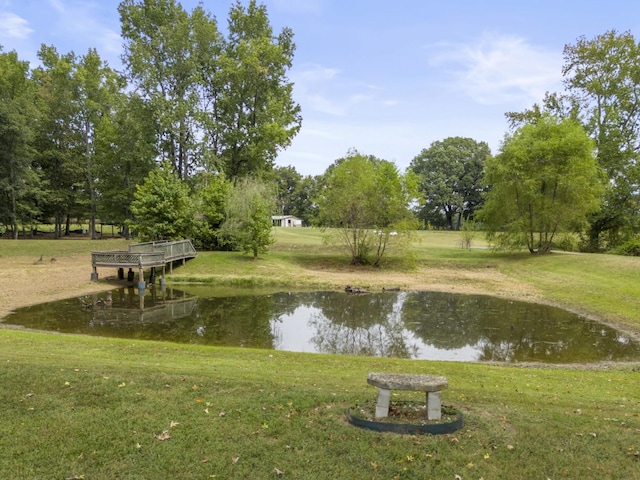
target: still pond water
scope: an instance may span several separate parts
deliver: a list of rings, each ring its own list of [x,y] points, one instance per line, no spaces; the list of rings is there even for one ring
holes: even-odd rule
[[[226,295],[212,288],[188,287],[190,293],[172,288],[161,291],[155,288],[147,289],[143,297],[133,287],[118,289],[102,294],[43,304],[18,310],[5,319],[5,323],[58,332],[221,346],[250,347],[291,351],[440,360],[569,363],[640,360],[640,344],[628,336],[609,327],[564,310],[544,305],[510,301],[493,297],[432,292],[389,292],[353,294],[332,291],[265,293],[237,290]]]

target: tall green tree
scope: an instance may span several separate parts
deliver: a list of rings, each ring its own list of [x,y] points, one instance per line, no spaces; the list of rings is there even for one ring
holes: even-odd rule
[[[423,194],[424,204],[420,206],[419,215],[423,222],[438,225],[444,220],[444,226],[449,229],[459,229],[463,218],[469,218],[483,202],[484,189],[482,178],[485,161],[492,154],[486,142],[478,142],[470,138],[450,137],[440,141],[434,142],[411,161],[410,168],[420,179],[420,190]]]
[[[188,187],[177,175],[166,161],[160,166],[150,172],[143,184],[137,186],[134,200],[131,206],[134,218],[130,223],[130,227],[143,238],[148,240],[179,239],[190,237],[194,230],[195,222],[195,206]]]
[[[47,187],[46,203],[43,207],[43,215],[54,218],[56,239],[69,231],[69,223],[72,215],[81,216],[84,212],[82,205],[82,198],[86,186],[85,137],[80,125],[79,108],[79,87],[75,74],[77,59],[73,52],[63,55],[59,54],[55,47],[42,45],[38,55],[42,64],[33,71],[33,77],[37,85],[37,103],[39,114],[39,121],[35,127],[36,138],[35,145],[38,152],[37,162],[42,171]]]
[[[247,175],[257,175],[271,169],[278,151],[288,146],[301,126],[300,108],[292,99],[292,84],[285,75],[291,66],[295,46],[291,30],[286,28],[278,35],[274,35],[265,7],[253,0],[245,7],[238,1],[229,11],[228,34],[226,38],[219,32],[216,20],[200,6],[187,13],[176,0],[123,0],[119,7],[125,50],[123,57],[128,79],[142,97],[149,102],[158,121],[158,149],[185,181],[199,168],[205,168],[214,173],[221,172],[231,180]]]
[[[329,234],[335,234],[339,243],[351,254],[351,264],[370,264],[379,265],[389,246],[415,227],[409,207],[415,196],[416,178],[410,174],[403,176],[392,162],[364,155],[352,150],[345,158],[337,160],[326,172],[326,183],[318,195],[319,221],[322,226],[331,228]]]
[[[478,213],[478,219],[484,223],[490,240],[500,248],[518,248],[525,247],[532,253],[549,253],[554,239],[558,233],[578,230],[583,227],[588,215],[597,209],[601,201],[603,178],[593,154],[593,142],[578,122],[567,119],[560,120],[549,116],[542,116],[536,123],[528,123],[506,138],[498,155],[488,159],[485,174],[491,189],[487,196],[486,203]]]
[[[285,75],[291,66],[295,48],[292,31],[285,27],[276,37],[269,22],[266,7],[250,0],[246,8],[238,1],[232,7],[229,14],[228,35],[220,60],[219,74],[225,87],[220,93],[216,114],[209,126],[209,136],[213,145],[217,146],[216,156],[221,160],[222,170],[230,179],[249,174],[254,174],[271,169],[278,151],[287,147],[300,128],[301,123],[300,106],[293,101],[292,94],[293,85]],[[220,85],[215,81],[214,88]]]
[[[605,200],[601,209],[590,217],[589,240],[591,248],[597,250],[614,246],[628,236],[640,231],[640,168],[638,154],[640,140],[640,46],[630,32],[620,33],[612,30],[591,39],[580,37],[575,44],[565,46],[563,73],[567,90],[575,99],[580,117],[588,132],[595,141],[598,162],[609,178]]]
[[[34,163],[35,151],[33,147],[34,132],[32,127],[37,121],[38,113],[35,107],[35,85],[29,77],[29,62],[20,61],[15,51],[3,53],[0,47],[0,223],[11,229],[14,239],[18,236],[19,225],[29,224],[40,212],[39,205],[45,197],[39,171]]]
[[[303,225],[312,225],[317,223],[316,219],[318,215],[318,206],[315,201],[322,186],[322,174],[315,176],[303,176],[292,193],[292,197],[290,203],[291,212],[302,220]]]
[[[81,131],[85,162],[84,168],[86,173],[86,200],[88,204],[89,232],[92,239],[96,239],[97,196],[96,183],[98,176],[98,166],[96,165],[97,149],[102,146],[108,148],[107,142],[99,142],[98,135],[102,133],[98,123],[105,122],[115,112],[116,97],[119,93],[122,85],[119,77],[100,57],[95,49],[90,49],[87,54],[80,58],[77,64],[74,75],[78,85],[78,126]]]
[[[220,235],[220,230],[224,222],[227,209],[227,204],[233,190],[233,184],[221,174],[213,174],[207,171],[203,171],[196,175],[194,179],[194,187],[196,194],[198,217],[199,218],[197,231],[194,236],[194,240],[198,248],[218,250],[224,248],[228,245]]]
[[[221,237],[226,239],[234,248],[252,254],[254,259],[257,259],[259,254],[267,251],[269,245],[273,244],[271,217],[275,207],[275,197],[272,185],[253,177],[244,177],[235,183],[226,205],[225,220],[221,227],[220,232]]]
[[[97,181],[95,186],[99,192],[98,211],[102,221],[118,225],[122,230],[123,236],[129,238],[129,223],[133,218],[131,207],[136,191],[136,185],[141,184],[152,169],[156,166],[155,161],[158,155],[155,139],[156,125],[154,117],[148,105],[135,93],[117,95],[113,113],[109,116],[104,116],[97,125],[98,134],[96,138],[96,160],[95,169]]]
[[[128,79],[139,94],[149,103],[158,121],[158,140],[163,159],[169,162],[179,177],[186,180],[198,164],[196,122],[198,98],[199,71],[195,49],[198,44],[195,40],[190,16],[176,0],[123,0],[118,7],[121,23],[121,33],[124,40],[124,52],[122,56]]]
[[[270,176],[276,184],[276,213],[280,215],[297,215],[294,209],[294,193],[298,189],[303,177],[297,171],[294,167],[289,166],[285,167],[278,167],[274,168]]]

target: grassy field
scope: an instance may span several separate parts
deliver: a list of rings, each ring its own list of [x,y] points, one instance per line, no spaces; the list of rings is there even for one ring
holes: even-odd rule
[[[396,479],[623,479],[640,478],[640,365],[600,365],[589,368],[524,367],[391,359],[365,358],[105,339],[0,329],[0,400],[3,416],[0,426],[0,477],[11,479],[144,479],[189,478]],[[347,282],[376,289],[391,283],[406,288],[472,291],[559,304],[596,316],[636,332],[640,331],[638,266],[640,259],[598,255],[554,255],[500,254],[481,248],[461,249],[455,233],[421,232],[411,249],[391,258],[383,268],[352,268],[336,246],[323,245],[320,231],[308,229],[278,229],[272,251],[256,262],[237,253],[204,252],[171,275],[169,282],[210,282],[225,286],[314,287],[343,288]],[[460,409],[466,418],[464,427],[453,434],[434,436],[407,436],[377,433],[353,427],[345,421],[345,409],[375,399],[375,389],[365,384],[368,371],[439,374],[448,377],[449,385],[442,402]],[[0,241],[0,259],[6,267],[0,275],[21,259],[57,257],[58,261],[45,267],[51,273],[68,258],[85,257],[92,250],[123,248],[125,241],[26,241]],[[393,399],[416,399],[408,391]]]

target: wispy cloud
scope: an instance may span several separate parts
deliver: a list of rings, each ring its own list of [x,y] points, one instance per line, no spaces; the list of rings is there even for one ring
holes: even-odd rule
[[[429,47],[430,55],[429,63],[432,67],[444,69],[452,81],[450,87],[460,91],[479,103],[488,105],[521,103],[525,105],[538,101],[544,96],[545,92],[559,89],[561,81],[561,55],[529,44],[526,40],[516,36],[484,34],[477,42],[464,44],[445,44]]]
[[[100,20],[103,14],[104,4],[80,1],[75,0],[64,3],[60,0],[48,0],[53,8],[60,14],[57,19],[57,28],[61,31],[70,32],[79,39],[83,38],[91,47],[95,47],[104,57],[116,57],[121,51],[122,40],[120,36],[120,33],[105,26]],[[83,54],[87,52],[82,50],[74,52],[77,54]]]
[[[291,78],[295,85],[294,94],[297,102],[301,104],[304,110],[311,110],[332,116],[346,116],[355,108],[369,103],[375,100],[377,87],[345,77],[340,70],[319,65],[307,65],[292,73]]]
[[[19,16],[9,12],[0,12],[0,38],[17,39],[25,39],[34,31],[29,26],[27,21]]]
[[[55,10],[60,13],[64,13],[65,12],[65,8],[64,3],[60,0],[48,0],[48,2],[51,6]]]

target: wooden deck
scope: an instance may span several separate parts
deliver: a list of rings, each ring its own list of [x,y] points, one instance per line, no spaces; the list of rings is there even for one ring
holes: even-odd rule
[[[196,257],[197,253],[189,239],[177,241],[161,241],[130,244],[127,251],[115,251],[91,252],[93,273],[90,279],[98,281],[97,267],[115,268],[122,269],[126,268],[139,270],[139,282],[144,283],[143,269],[148,268],[163,267],[163,276],[167,263],[171,269],[174,261],[180,261],[184,262],[188,259]]]

